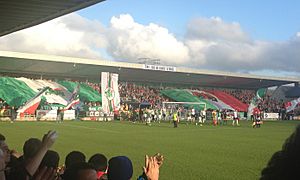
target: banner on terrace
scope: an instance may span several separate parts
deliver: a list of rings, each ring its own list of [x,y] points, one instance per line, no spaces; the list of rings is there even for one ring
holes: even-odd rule
[[[299,103],[300,105],[300,97],[298,98],[293,100],[285,103],[286,112],[288,112],[292,111],[296,108]]]
[[[17,112],[20,113],[22,113],[35,114],[35,112],[39,105],[41,101],[41,99],[43,95],[49,88],[50,87],[44,87],[41,91],[36,94],[32,99],[28,100],[24,106],[20,107]]]
[[[258,89],[256,93],[256,96],[252,98],[251,102],[248,108],[248,112],[247,114],[249,120],[250,118],[250,116],[254,114],[253,113],[254,109],[258,106],[259,102],[261,102],[266,94],[267,90],[268,89],[262,88],[260,89]]]
[[[79,94],[80,90],[80,85],[78,84],[74,90],[69,100],[69,102],[65,108],[64,109],[65,112],[67,110],[78,104],[80,104]]]
[[[118,110],[120,107],[120,97],[118,87],[118,76],[120,75],[116,74],[107,72],[102,72],[101,75],[101,88],[102,100],[102,104],[103,112],[109,114],[115,110]]]
[[[43,96],[45,97],[47,102],[51,104],[54,103],[61,104],[66,106],[68,104],[67,100],[63,98],[64,94],[61,94],[61,92],[57,90],[62,90],[62,89],[66,91],[66,90],[64,87],[60,86],[57,84],[48,82],[48,83],[42,80],[33,80],[26,78],[20,77],[22,78],[15,78],[18,80],[23,82],[35,92],[37,93],[38,92],[45,87],[49,87],[47,91],[48,92],[45,92]]]

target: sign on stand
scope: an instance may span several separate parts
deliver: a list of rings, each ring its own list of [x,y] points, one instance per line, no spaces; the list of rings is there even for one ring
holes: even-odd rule
[[[46,121],[44,120],[51,121],[55,121],[57,118],[57,110],[37,110],[36,113],[36,119],[42,121]]]
[[[279,113],[264,113],[264,119],[267,120],[278,120],[279,118]]]

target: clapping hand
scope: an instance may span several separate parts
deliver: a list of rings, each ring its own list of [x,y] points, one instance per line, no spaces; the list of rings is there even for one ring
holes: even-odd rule
[[[159,154],[157,154],[153,156],[148,157],[148,155],[145,156],[145,167],[144,165],[143,170],[148,179],[149,180],[158,180],[159,178],[159,169],[163,162],[163,156],[158,153]]]

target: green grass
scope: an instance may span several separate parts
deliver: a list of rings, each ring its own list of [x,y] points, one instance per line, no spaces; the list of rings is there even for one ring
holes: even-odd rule
[[[260,129],[253,129],[250,122],[242,122],[241,127],[231,127],[230,125],[219,127],[215,127],[208,125],[202,127],[193,125],[180,124],[178,129],[173,128],[172,124],[166,123],[154,124],[150,127],[143,124],[134,124],[127,122],[66,122],[59,124],[52,122],[17,122],[12,124],[7,122],[0,122],[0,133],[4,134],[10,147],[21,152],[24,141],[30,137],[37,137],[41,138],[44,133],[51,129],[55,130],[60,134],[53,148],[54,150],[58,151],[61,157],[60,164],[62,164],[67,153],[73,150],[79,150],[85,153],[88,159],[93,153],[103,153],[109,158],[118,155],[126,155],[132,160],[134,167],[134,180],[141,172],[141,168],[144,162],[144,155],[148,154],[152,155],[159,152],[165,156],[165,160],[161,170],[160,179],[252,179],[258,179],[261,171],[268,161],[273,153],[281,148],[284,141],[293,131],[299,122],[285,121],[287,122],[265,122]]]

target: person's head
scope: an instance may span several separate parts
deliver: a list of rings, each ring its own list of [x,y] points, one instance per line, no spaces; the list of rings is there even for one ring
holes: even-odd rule
[[[24,160],[26,160],[34,157],[38,151],[41,147],[42,143],[41,140],[40,140],[36,138],[32,138],[28,139],[24,144],[23,149],[23,156]]]
[[[92,155],[88,161],[88,163],[92,164],[96,169],[98,171],[100,171],[105,172],[107,168],[107,158],[102,154],[96,153],[98,154],[94,154],[93,157]]]
[[[71,168],[66,169],[66,170],[63,176],[64,180],[97,180],[97,173],[95,168],[90,164],[85,162],[81,162],[76,164],[75,164],[70,167]]]
[[[86,157],[85,156],[82,152],[78,151],[74,151],[70,152],[66,157],[65,160],[65,167],[68,168],[75,164],[79,163],[84,162],[86,161]]]
[[[6,139],[4,135],[0,134],[0,147],[3,151],[7,148],[8,150],[8,147],[5,141]]]
[[[268,163],[267,167],[263,169],[261,174],[262,174],[261,178],[262,180],[267,179],[300,179],[300,173],[299,175],[298,171],[300,168],[300,153],[299,155],[300,149],[300,124],[296,129],[285,142],[283,145],[282,150],[275,152],[272,157]]]
[[[111,180],[130,180],[133,174],[133,168],[131,160],[128,157],[124,156],[117,156],[110,159],[108,165],[108,179]]]
[[[58,167],[59,163],[59,159],[60,159],[59,155],[56,151],[50,150],[48,150],[43,158],[41,163],[40,164],[40,168],[47,166],[45,167],[51,167],[55,169]]]
[[[7,164],[10,160],[10,151],[6,142],[5,141],[6,139],[4,135],[0,134],[0,149],[2,150],[3,156],[5,160],[5,161]]]

